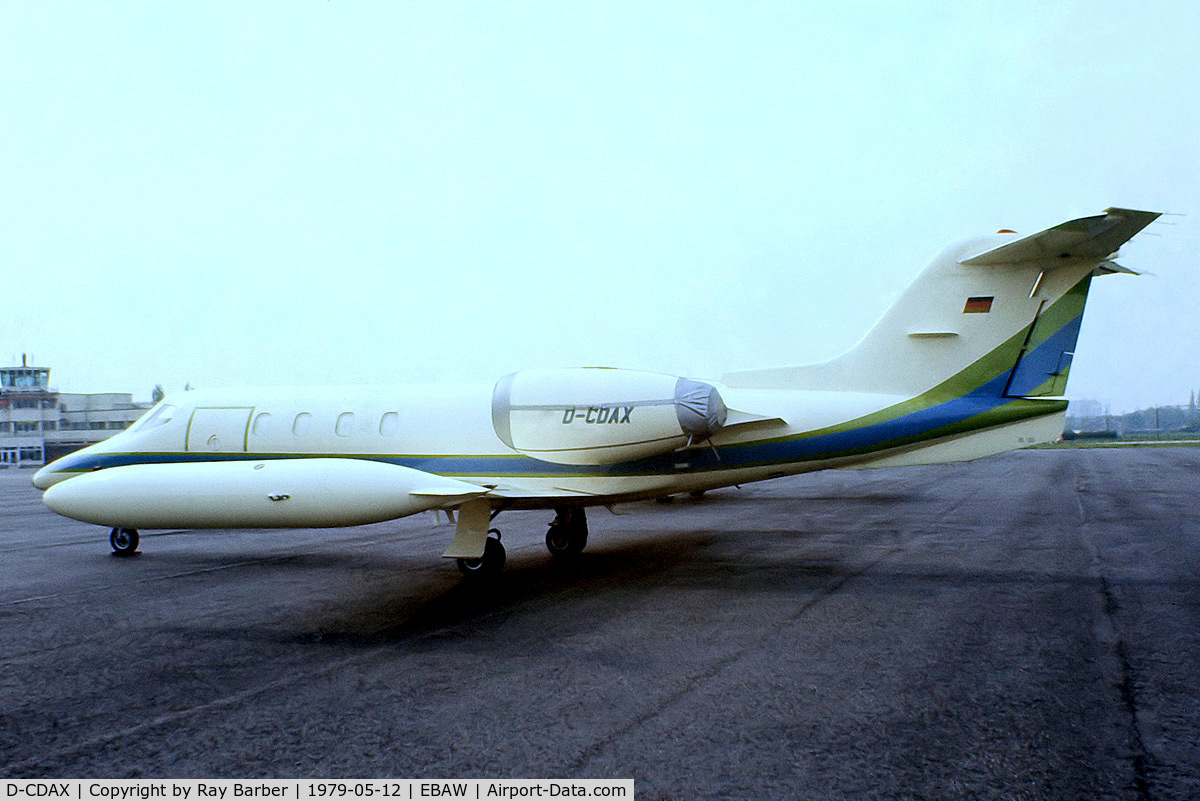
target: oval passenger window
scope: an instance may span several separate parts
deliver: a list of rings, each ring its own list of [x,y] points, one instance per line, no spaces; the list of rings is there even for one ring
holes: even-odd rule
[[[255,417],[252,427],[252,433],[257,436],[263,436],[269,428],[270,414],[264,412]]]
[[[398,429],[398,414],[395,412],[386,412],[382,417],[380,422],[379,431],[381,435],[387,437],[394,436]]]

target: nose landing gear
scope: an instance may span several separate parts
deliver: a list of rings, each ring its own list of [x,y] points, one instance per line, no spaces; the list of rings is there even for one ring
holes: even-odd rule
[[[110,534],[110,544],[116,556],[126,557],[134,555],[136,553],[139,542],[139,532],[135,529],[117,528],[113,528]]]

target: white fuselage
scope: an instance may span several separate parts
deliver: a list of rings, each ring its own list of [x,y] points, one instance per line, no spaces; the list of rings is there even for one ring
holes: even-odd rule
[[[95,470],[126,466],[300,460],[326,457],[387,463],[481,487],[507,507],[551,507],[565,502],[586,505],[725,486],[835,466],[865,466],[884,457],[903,464],[923,462],[914,443],[886,446],[887,436],[874,447],[868,435],[849,449],[840,445],[804,447],[829,436],[855,436],[854,422],[902,404],[906,398],[868,393],[741,389],[715,384],[730,409],[730,425],[704,441],[673,448],[653,458],[615,464],[567,465],[548,462],[516,451],[497,436],[493,416],[493,384],[423,386],[229,389],[192,391],[173,395],[130,429],[40,470],[34,481],[44,489],[70,477]],[[1003,427],[996,441],[983,447],[969,437],[953,436],[944,443],[965,459],[1018,447],[1033,437],[1053,438],[1058,422],[1039,418]],[[349,525],[363,521],[350,513],[322,521],[327,525]]]

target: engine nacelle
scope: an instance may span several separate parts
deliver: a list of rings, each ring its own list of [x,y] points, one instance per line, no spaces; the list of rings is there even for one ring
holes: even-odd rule
[[[704,382],[662,374],[609,368],[531,369],[504,376],[494,387],[492,404],[493,426],[498,437],[512,449],[547,462],[574,465],[609,464],[669,452],[709,437],[723,427],[728,412],[716,388]]]

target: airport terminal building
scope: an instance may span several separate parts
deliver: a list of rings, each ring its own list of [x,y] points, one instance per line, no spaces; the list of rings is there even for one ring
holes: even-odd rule
[[[82,394],[60,393],[49,387],[50,368],[22,365],[18,367],[0,367],[0,468],[21,467],[38,467],[62,455],[107,438],[131,425],[151,404],[133,402],[131,393]]]

